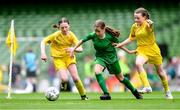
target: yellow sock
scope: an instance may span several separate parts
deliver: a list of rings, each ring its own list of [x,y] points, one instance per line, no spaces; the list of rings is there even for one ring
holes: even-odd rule
[[[150,87],[150,86],[147,76],[146,72],[142,72],[139,74],[142,82],[145,88],[146,87]]]
[[[78,80],[74,82],[76,83],[75,84],[78,90],[80,95],[82,96],[86,95],[84,86],[83,85],[81,81],[82,80]]]
[[[170,91],[168,83],[168,80],[165,78],[161,78],[162,82],[165,92],[166,92]]]

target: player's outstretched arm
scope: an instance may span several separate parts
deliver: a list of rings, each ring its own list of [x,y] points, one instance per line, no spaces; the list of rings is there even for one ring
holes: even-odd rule
[[[70,56],[73,57],[74,56],[74,52],[79,52],[77,51],[82,50],[83,52],[83,49],[81,49],[82,47],[80,49],[80,47],[83,43],[83,41],[81,39],[78,43],[73,49],[70,53]]]
[[[41,60],[42,60],[46,62],[47,61],[47,57],[45,49],[45,44],[43,40],[41,42]]]
[[[138,51],[134,50],[130,50],[124,47],[120,47],[120,48],[130,54],[134,54]]]
[[[82,52],[83,50],[84,49],[80,46],[74,50],[76,51],[74,52]]]
[[[132,42],[133,41],[129,38],[124,41],[120,43],[113,43],[112,45],[118,48],[120,48]]]
[[[67,48],[66,51],[69,52],[71,57],[75,56],[74,55],[74,50],[76,52],[82,52],[83,50],[83,48],[81,46],[79,47],[75,50],[74,49],[74,47]]]

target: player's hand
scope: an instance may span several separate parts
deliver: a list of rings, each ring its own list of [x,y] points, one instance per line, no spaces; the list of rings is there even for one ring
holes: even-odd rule
[[[73,47],[69,47],[71,48],[67,48],[66,51],[70,53],[70,57],[74,57],[74,51],[75,51]]]
[[[146,20],[148,27],[151,27],[153,25],[153,21],[149,19]]]
[[[41,60],[45,61],[46,62],[47,61],[47,57],[46,54],[42,54],[41,56]]]
[[[137,52],[137,50],[132,50],[127,53],[131,54],[136,54]]]
[[[74,55],[74,51],[73,49],[70,53],[70,57],[72,57],[73,59]]]
[[[115,46],[117,48],[120,48],[124,46],[120,43]]]
[[[117,46],[118,43],[112,43],[113,46]]]
[[[153,24],[153,21],[149,19],[147,19],[146,22],[151,25]]]

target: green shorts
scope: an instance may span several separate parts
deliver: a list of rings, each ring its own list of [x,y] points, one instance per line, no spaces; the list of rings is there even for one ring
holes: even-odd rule
[[[110,74],[116,74],[116,75],[121,73],[121,70],[120,65],[118,61],[118,60],[112,64],[107,64],[106,62],[99,58],[98,58],[95,60],[95,64],[99,64],[104,67],[104,68],[103,72],[104,71],[106,67],[107,69],[108,70]]]

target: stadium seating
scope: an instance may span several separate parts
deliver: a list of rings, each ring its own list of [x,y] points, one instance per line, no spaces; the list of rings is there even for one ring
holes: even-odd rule
[[[80,39],[85,36],[93,30],[93,24],[95,20],[100,18],[106,21],[107,25],[109,25],[115,28],[120,29],[122,37],[120,39],[121,41],[128,37],[129,32],[131,26],[133,22],[133,10],[136,8],[120,7],[117,5],[113,6],[99,7],[96,6],[92,8],[84,6],[80,7],[47,7],[49,6],[41,7],[34,7],[36,8],[31,7],[25,8],[27,7],[19,7],[12,9],[1,9],[0,16],[0,38],[5,39],[10,26],[11,19],[15,19],[15,26],[16,36],[20,38],[21,37],[33,37],[34,39],[38,38],[38,40],[30,42],[27,40],[19,42],[19,47],[17,53],[17,59],[21,59],[24,52],[26,51],[27,47],[32,47],[35,53],[40,57],[40,48],[39,48],[41,37],[44,37],[52,33],[57,30],[52,28],[52,25],[58,22],[59,18],[65,16],[70,20],[71,24],[71,29],[78,37]],[[158,43],[167,43],[169,47],[169,52],[170,56],[176,56],[180,55],[180,49],[176,49],[179,45],[180,40],[179,35],[180,37],[180,20],[179,7],[174,7],[171,6],[167,7],[152,7],[148,8],[151,14],[151,17],[154,22],[155,26],[155,32]],[[4,42],[1,42],[0,50],[1,54],[0,60],[0,64],[4,64],[4,63],[8,64],[9,58],[6,56],[9,56],[7,49]],[[82,63],[84,55],[91,54],[92,56],[93,46],[89,46],[90,42],[83,46],[86,48],[84,53],[77,55]],[[131,48],[129,49],[134,49],[135,44],[133,44],[127,47]],[[46,68],[42,66],[42,70]]]

